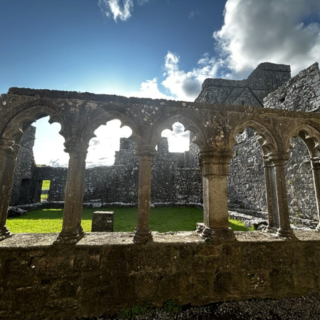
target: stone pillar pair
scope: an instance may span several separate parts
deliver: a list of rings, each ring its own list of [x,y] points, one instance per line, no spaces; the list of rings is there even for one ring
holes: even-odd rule
[[[7,229],[6,224],[7,215],[14,175],[15,167],[18,151],[20,146],[16,144],[11,140],[1,140],[0,143],[0,241],[11,236],[11,232]]]
[[[283,154],[281,155],[264,156],[264,166],[266,189],[266,193],[269,224],[267,230],[269,232],[277,232],[278,235],[282,237],[295,237],[290,226],[290,221],[287,190],[286,185],[286,170],[285,166],[288,160],[288,154]]]
[[[202,232],[201,236],[205,238],[210,238],[216,241],[229,241],[235,239],[233,231],[228,226],[228,205],[227,180],[229,165],[232,154],[230,150],[218,150],[208,149],[206,150],[201,150],[199,156],[200,167],[203,178],[203,198],[204,220],[204,229]]]

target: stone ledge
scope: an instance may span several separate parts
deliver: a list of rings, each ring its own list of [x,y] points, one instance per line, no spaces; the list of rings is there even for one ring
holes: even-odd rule
[[[0,242],[0,250],[8,248],[12,249],[15,248],[43,248],[52,246],[59,234],[57,233],[30,234],[24,233],[22,234],[15,234],[11,237]],[[86,233],[84,237],[76,245],[76,247],[97,246],[128,245],[133,245],[134,232],[115,232],[111,233],[105,232],[96,232],[92,233]],[[150,244],[172,244],[203,243],[206,241],[199,237],[195,231],[193,232],[170,232],[164,233],[152,232],[153,240]],[[285,242],[288,241],[284,238],[279,237],[274,234],[257,231],[250,231],[246,232],[236,231],[235,236],[237,242],[259,243],[264,242]],[[312,231],[299,230],[295,230],[294,233],[298,241],[320,241],[320,233]]]

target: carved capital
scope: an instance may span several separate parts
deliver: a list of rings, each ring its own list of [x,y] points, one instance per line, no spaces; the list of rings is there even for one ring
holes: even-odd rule
[[[230,150],[223,150],[217,149],[219,150],[211,149],[205,149],[200,151],[199,156],[199,162],[201,170],[203,176],[214,175],[228,175],[228,171],[230,160],[232,156],[232,154]]]
[[[273,164],[270,160],[270,158],[268,154],[267,156],[263,156],[263,160],[264,168],[273,167]]]
[[[153,158],[155,154],[155,149],[153,148],[149,145],[140,145],[136,147],[136,152],[137,156],[142,157],[148,157]]]
[[[311,158],[310,159],[310,160],[312,167],[313,170],[320,170],[320,157],[313,157]]]
[[[289,157],[288,153],[283,153],[281,154],[271,154],[269,157],[269,161],[275,166],[285,166],[289,158]]]
[[[1,151],[5,152],[9,154],[11,153],[15,153],[16,150],[18,150],[20,146],[15,144],[14,140],[1,139],[0,142],[0,151]]]
[[[71,140],[67,140],[64,144],[65,148],[64,151],[70,154],[71,153],[82,155],[86,155],[87,154],[88,144],[74,139],[69,139]]]

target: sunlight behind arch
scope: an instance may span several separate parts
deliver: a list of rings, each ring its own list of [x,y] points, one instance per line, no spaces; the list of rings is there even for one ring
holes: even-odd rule
[[[121,122],[118,120],[113,120],[104,125],[100,126],[95,132],[96,137],[91,139],[89,145],[87,158],[86,163],[87,168],[99,166],[109,166],[114,164],[115,156],[115,152],[119,150],[120,142],[120,138],[126,138],[131,137],[132,131],[129,127],[125,126],[120,129]]]
[[[190,131],[184,131],[185,129],[182,123],[177,122],[173,124],[173,130],[165,129],[160,136],[168,138],[169,152],[179,152],[181,153],[189,150],[190,140]]]

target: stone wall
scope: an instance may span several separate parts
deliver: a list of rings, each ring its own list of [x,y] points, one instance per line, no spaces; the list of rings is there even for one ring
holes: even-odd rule
[[[189,152],[183,153],[170,153],[168,149],[168,143],[166,138],[162,138],[158,145],[158,149],[152,162],[152,203],[158,205],[198,205],[202,203],[202,178],[198,167],[194,168],[188,168],[191,156]],[[139,164],[139,160],[136,155],[135,144],[131,138],[120,138],[120,150],[115,153],[115,164],[112,166],[105,166],[90,168],[86,170],[84,197],[84,202],[95,202],[109,204],[137,205],[138,195]],[[48,201],[63,201],[68,168],[43,167],[33,167],[27,168],[31,183],[33,189],[27,189],[23,192],[28,195],[29,200],[23,203],[24,204],[40,201],[42,180],[50,180],[50,189],[48,193]],[[18,190],[14,190],[14,194],[18,193]],[[22,171],[19,166],[18,171]]]
[[[41,184],[43,180],[50,180],[50,188],[48,194],[48,201],[60,201],[64,200],[65,185],[67,178],[67,168],[53,167],[36,167],[35,170],[34,179],[36,182],[39,181],[38,185],[42,185]],[[38,189],[37,197],[34,202],[40,201],[41,187],[40,190]]]
[[[35,165],[33,153],[33,149],[35,136],[36,127],[30,126],[25,132],[20,142],[20,148],[18,152],[17,160],[15,170],[10,204],[15,205],[29,203],[33,202],[33,199],[35,191],[35,187],[33,181],[33,176]]]
[[[58,234],[26,234],[16,235],[0,243],[0,319],[65,319],[88,318],[111,314],[118,310],[150,301],[154,306],[160,306],[169,299],[175,299],[179,305],[203,305],[218,301],[290,297],[305,295],[320,292],[320,235],[314,232],[296,232],[299,241],[289,241],[277,239],[270,234],[256,232],[236,232],[237,241],[218,244],[207,242],[191,232],[184,232],[167,235],[154,233],[154,241],[143,245],[132,244],[132,233],[90,233],[75,245],[67,246],[52,245]]]
[[[286,66],[279,66],[278,72],[275,72],[273,77],[264,75],[264,68],[278,69],[278,65],[266,64],[259,65],[257,69],[246,80],[238,81],[232,81],[217,79],[208,79],[204,82],[202,91],[197,100],[203,102],[208,98],[207,102],[226,102],[234,104],[240,101],[221,97],[226,94],[229,85],[233,89],[247,85],[251,77],[253,86],[257,80],[255,88],[267,87],[259,93],[251,90],[253,94],[250,103],[256,107],[262,102],[265,108],[276,108],[297,111],[320,112],[320,74],[318,64],[316,63],[311,66],[286,82],[290,77],[290,69]],[[256,136],[251,132],[248,136],[247,131],[238,137],[238,144],[234,147],[228,179],[228,188],[229,206],[234,209],[245,209],[257,211],[266,211],[265,184],[261,149]],[[294,138],[290,140],[292,147],[289,152],[290,157],[287,166],[287,184],[290,216],[301,218],[318,219],[317,214],[312,173],[307,149],[303,142],[300,138]],[[259,98],[259,103],[255,102],[254,95]],[[269,94],[264,98],[263,96],[269,89]]]
[[[320,75],[318,65],[314,64],[290,80],[290,66],[262,63],[249,75],[248,79],[239,81],[219,79],[208,79],[204,81],[202,91],[196,101],[203,102],[229,104],[247,104],[260,107],[264,104],[266,108],[275,108],[302,111],[318,112],[320,105]],[[169,153],[166,138],[159,142],[157,151],[152,163],[152,202],[156,204],[202,204],[202,179],[199,171],[197,158],[198,148],[191,142],[190,151],[183,153]],[[234,148],[229,170],[228,187],[229,207],[235,210],[244,209],[258,211],[266,211],[265,184],[261,152],[257,137],[252,130],[248,129],[237,137],[237,144]],[[93,168],[86,171],[84,202],[95,201],[107,203],[115,203],[136,204],[138,197],[138,183],[139,161],[135,154],[135,145],[131,139],[120,139],[120,151],[116,153],[114,166]],[[299,138],[292,138],[290,156],[287,167],[287,184],[290,208],[290,212],[293,217],[309,218],[317,219],[313,182],[307,149]],[[52,184],[49,193],[49,201],[60,201],[64,199],[64,188],[66,179],[67,169],[53,168],[36,168],[34,178],[35,184],[28,192],[19,190],[23,179],[26,184],[33,175],[33,156],[30,146],[21,148],[18,160],[11,204],[18,204],[19,193],[26,195],[20,197],[20,202],[31,202],[38,197],[38,187],[36,181],[45,180],[51,180]],[[33,143],[27,136],[23,139]],[[25,163],[21,159],[29,159]]]
[[[261,63],[248,77],[248,79],[242,80],[210,79],[206,79],[203,84],[201,92],[195,101],[198,102],[203,102],[238,105],[243,105],[241,104],[263,107],[263,98],[275,90],[281,85],[291,78],[290,66],[268,63]]]
[[[310,159],[307,148],[304,143],[300,138],[292,138],[290,143],[292,147],[289,152],[290,157],[287,166],[287,185],[289,201],[289,209],[292,216],[301,218],[318,219],[317,214],[316,203]],[[320,73],[318,63],[315,63],[308,68],[302,71],[297,75],[281,86],[275,91],[269,94],[264,100],[264,104],[266,108],[272,108],[283,109],[293,111],[320,112]]]

